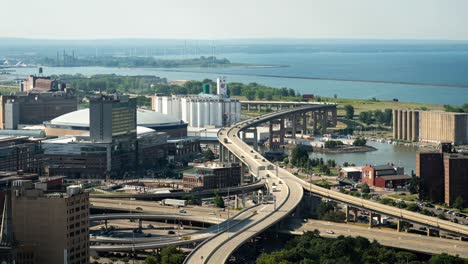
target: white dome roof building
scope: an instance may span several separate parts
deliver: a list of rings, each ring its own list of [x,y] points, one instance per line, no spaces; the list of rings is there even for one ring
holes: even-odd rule
[[[65,114],[55,118],[48,122],[44,122],[45,130],[47,136],[64,136],[89,135],[89,128],[90,124],[89,117],[90,115],[89,108],[85,108]],[[187,136],[187,123],[174,117],[149,110],[141,109],[137,109],[137,126],[147,128],[160,132],[165,132],[172,138],[181,138]],[[143,128],[138,129],[143,132]]]

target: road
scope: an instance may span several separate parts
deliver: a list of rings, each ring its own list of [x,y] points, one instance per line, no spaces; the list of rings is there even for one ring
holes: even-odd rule
[[[113,252],[117,252],[139,250],[143,250],[161,248],[173,245],[174,246],[188,245],[202,241],[221,233],[226,230],[235,228],[239,225],[244,225],[253,216],[252,211],[256,209],[255,205],[254,207],[241,211],[233,217],[228,220],[223,222],[219,225],[212,226],[206,229],[192,233],[193,234],[173,237],[161,237],[155,240],[150,238],[146,239],[143,241],[134,241],[133,238],[117,238],[113,239],[107,238],[101,238],[101,240],[110,243],[108,244],[93,245],[89,248],[94,251]],[[121,244],[113,244],[116,243],[123,243]],[[122,217],[116,217],[120,219]]]
[[[278,191],[272,193],[275,198],[275,203],[262,206],[252,218],[250,223],[246,223],[235,228],[220,234],[204,242],[199,246],[186,258],[185,263],[225,263],[229,257],[235,250],[252,237],[262,232],[282,219],[292,213],[301,200],[303,195],[303,190],[300,184],[282,176],[284,172],[284,169],[277,176],[275,167],[272,163],[265,159],[257,152],[252,149],[244,142],[239,137],[239,132],[247,127],[251,126],[252,120],[248,120],[236,124],[228,128],[222,129],[218,132],[218,139],[224,147],[241,161],[247,165],[250,171],[256,178],[266,178],[269,191],[273,189],[273,182],[277,185]],[[324,107],[315,105],[301,108],[301,111],[318,107]],[[279,184],[280,178],[283,183]],[[282,112],[292,112],[290,110]],[[262,120],[268,115],[264,115]]]
[[[307,231],[320,230],[321,236],[328,237],[336,237],[340,235],[347,236],[351,236],[355,237],[360,236],[367,238],[371,241],[375,239],[382,245],[397,248],[418,252],[437,254],[444,253],[444,252],[453,255],[458,255],[464,258],[468,258],[468,242],[456,240],[433,237],[429,237],[422,235],[414,234],[403,232],[396,232],[392,229],[370,228],[353,224],[345,224],[314,220],[310,220],[306,223],[299,224],[299,227],[294,227],[294,230],[281,230],[280,232],[300,235]],[[327,231],[331,231],[335,234],[328,234]]]
[[[231,253],[251,237],[261,232],[293,211],[302,198],[303,190],[299,186],[317,195],[353,206],[390,216],[424,225],[436,229],[462,235],[468,237],[468,227],[401,209],[344,194],[308,183],[283,169],[278,169],[278,174],[282,179],[285,187],[278,193],[283,193],[285,188],[292,194],[300,194],[296,196],[289,195],[285,196],[274,193],[277,201],[281,201],[281,205],[266,216],[262,212],[253,219],[255,223],[249,225],[241,226],[234,230],[220,234],[204,242],[198,247],[186,258],[185,263],[225,263]],[[328,105],[316,105],[299,107],[276,112],[240,122],[228,128],[221,129],[218,133],[218,139],[222,146],[235,156],[239,160],[246,164],[253,175],[259,178],[267,174],[275,176],[274,166],[240,139],[239,135],[241,131],[250,127],[255,127],[266,122],[296,113],[307,112]],[[271,205],[266,209],[271,210]],[[276,180],[276,176],[271,177]]]
[[[166,213],[179,214],[179,210],[182,209],[186,210],[188,214],[210,217],[214,217],[224,219],[228,219],[228,212],[224,210],[217,208],[209,207],[195,206],[189,205],[182,208],[178,208],[171,206],[165,206],[161,205],[157,202],[146,201],[142,201],[119,199],[110,199],[90,198],[91,207],[101,209],[125,210],[130,212],[141,213]],[[143,210],[136,210],[137,207],[141,208]],[[232,214],[235,214],[236,212],[231,210]]]
[[[264,185],[264,181],[259,181],[254,183],[246,185],[230,187],[213,190],[207,190],[192,192],[183,192],[161,193],[123,193],[101,194],[90,194],[90,198],[100,198],[121,199],[125,198],[146,199],[155,199],[176,198],[180,198],[187,195],[202,196],[212,196],[215,191],[220,194],[225,194],[229,193],[233,195],[239,193],[246,193],[258,190],[263,189]]]

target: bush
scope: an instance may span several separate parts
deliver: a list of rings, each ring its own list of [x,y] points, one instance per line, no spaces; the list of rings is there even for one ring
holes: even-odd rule
[[[361,187],[361,192],[365,194],[366,194],[370,193],[370,189],[368,184],[367,183],[363,183]]]
[[[353,143],[354,146],[362,146],[366,145],[367,142],[366,139],[362,138],[357,138]]]

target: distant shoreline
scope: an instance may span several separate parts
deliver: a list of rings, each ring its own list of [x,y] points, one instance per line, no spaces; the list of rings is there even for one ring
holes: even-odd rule
[[[348,82],[367,83],[390,84],[395,84],[415,86],[428,86],[439,87],[462,88],[468,88],[468,85],[461,85],[441,84],[410,82],[387,81],[373,80],[349,79],[336,78],[316,77],[294,76],[275,75],[265,74],[259,74],[237,73],[230,73],[210,71],[190,71],[178,70],[174,68],[158,68],[158,70],[170,72],[176,72],[197,73],[210,74],[233,75],[243,76],[260,77],[278,78],[293,79],[311,80],[334,81]],[[277,66],[272,68],[288,67],[286,66]],[[268,66],[263,68],[269,68]]]

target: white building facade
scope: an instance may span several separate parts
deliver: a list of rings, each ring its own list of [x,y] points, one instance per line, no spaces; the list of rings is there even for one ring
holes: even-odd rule
[[[239,121],[240,121],[241,104],[239,100],[215,95],[202,94],[189,96],[183,95],[156,95],[152,97],[152,109],[154,111],[169,115],[187,122],[192,127],[220,127],[230,125]]]

